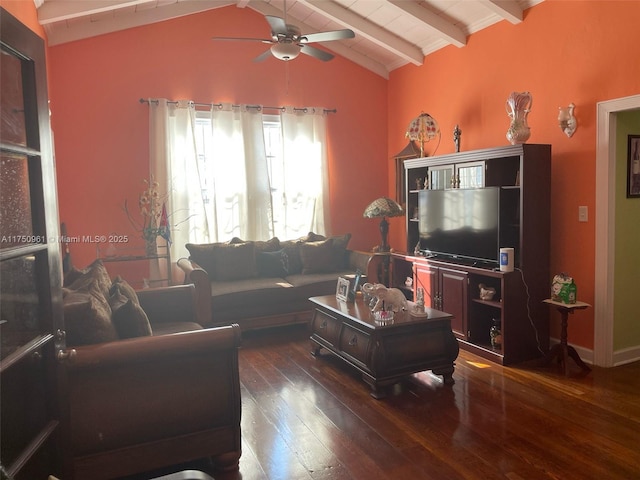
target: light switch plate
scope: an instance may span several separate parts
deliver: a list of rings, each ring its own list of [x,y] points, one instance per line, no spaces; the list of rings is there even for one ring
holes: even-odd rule
[[[588,207],[586,206],[579,206],[579,222],[588,222]]]

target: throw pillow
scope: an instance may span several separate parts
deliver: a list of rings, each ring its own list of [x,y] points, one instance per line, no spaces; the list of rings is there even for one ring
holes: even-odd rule
[[[281,248],[279,239],[276,236],[267,241],[254,241],[256,252],[274,252],[280,250]]]
[[[287,253],[283,249],[273,252],[270,251],[266,252],[257,252],[256,257],[256,263],[258,271],[258,275],[264,277],[277,277],[281,278],[286,276],[289,270]]]
[[[92,291],[96,294],[101,294],[106,299],[108,298],[111,285],[111,280],[108,273],[101,260],[96,260],[79,275],[77,277],[68,287],[72,290],[81,291]]]
[[[255,244],[256,248],[256,252],[259,251],[275,251],[280,249],[279,239],[276,236],[267,241],[247,241],[243,240],[238,237],[234,237],[226,244],[238,244],[251,242]]]
[[[347,267],[347,261],[346,254],[347,246],[351,237],[351,233],[346,234],[341,236],[335,236],[330,238],[333,242],[333,264],[336,270],[341,270]]]
[[[111,312],[109,306],[98,300],[95,296],[88,292],[74,291],[67,291],[63,299],[63,307],[68,346],[77,346],[114,341],[118,339],[118,334],[111,320]]]
[[[146,314],[139,304],[135,303],[130,299],[120,290],[120,286],[116,285],[113,295],[109,298],[112,311],[112,322],[118,334],[121,339],[132,338],[152,335],[152,331],[150,323]]]
[[[299,247],[303,274],[318,273],[322,273],[336,271],[335,258],[335,254],[333,248],[333,239],[328,239],[322,241],[301,243]]]
[[[303,237],[305,242],[313,242],[322,241],[327,239],[328,238],[324,236],[313,232],[309,232],[307,236]]]
[[[63,287],[68,287],[72,284],[78,279],[85,273],[84,271],[76,268],[77,267],[73,267],[66,273],[65,273],[63,281]]]
[[[286,254],[288,263],[288,270],[287,272],[289,275],[301,273],[303,268],[303,267],[300,255],[300,246],[303,242],[295,240],[280,242],[284,254]]]
[[[246,242],[238,244],[219,244],[213,247],[216,276],[215,274],[215,279],[223,281],[251,278],[257,276],[255,246],[254,242]]]
[[[139,306],[139,300],[134,288],[118,275],[113,280],[112,285],[109,292],[110,298],[114,295],[116,289],[128,299]]]
[[[190,259],[192,260],[206,271],[210,279],[215,279],[216,275],[216,264],[214,254],[214,248],[218,245],[223,245],[219,243],[203,244],[197,244],[187,243],[185,246],[190,254]]]

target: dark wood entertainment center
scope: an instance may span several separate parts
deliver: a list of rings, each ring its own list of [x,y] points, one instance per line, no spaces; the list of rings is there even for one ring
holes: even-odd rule
[[[393,253],[390,257],[390,285],[405,290],[407,298],[414,298],[418,287],[424,288],[426,306],[453,314],[452,329],[462,347],[492,361],[503,364],[511,364],[543,356],[549,345],[549,311],[542,302],[549,295],[550,275],[550,215],[551,145],[523,144],[405,160],[407,253]],[[499,187],[509,201],[502,201],[500,209],[516,209],[516,215],[509,216],[510,226],[501,225],[501,229],[512,228],[515,245],[499,245],[515,248],[515,270],[511,272],[500,271],[497,264],[468,262],[455,258],[429,258],[415,250],[420,241],[418,199],[420,191],[425,188],[425,178],[430,189]],[[499,324],[502,339],[499,346],[491,344],[490,329],[493,324]],[[479,294],[481,284],[496,291],[492,300],[481,300]],[[407,287],[405,283],[407,277],[412,277],[412,287]],[[501,223],[506,218],[500,211]]]

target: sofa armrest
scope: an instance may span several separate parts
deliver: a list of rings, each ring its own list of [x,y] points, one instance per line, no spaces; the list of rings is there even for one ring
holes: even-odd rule
[[[177,261],[177,266],[185,273],[184,284],[186,285],[193,284],[195,287],[195,296],[196,308],[199,313],[199,318],[206,323],[197,322],[204,326],[212,326],[211,296],[211,281],[206,271],[200,267],[194,262],[187,258],[182,258]]]
[[[115,478],[209,456],[235,452],[236,462],[240,454],[240,427],[241,403],[238,364],[238,350],[241,338],[239,325],[222,327],[153,337],[141,337],[100,344],[76,347],[74,356],[65,363],[68,381],[70,432],[70,450],[75,478],[107,479]]]
[[[202,353],[215,350],[234,349],[240,346],[241,340],[241,332],[238,324],[231,325],[159,336],[138,337],[111,342],[74,347],[75,352],[67,364],[69,372],[74,372],[86,369],[107,369],[125,365],[129,368],[133,368],[137,364],[143,364],[152,363],[143,368],[153,368],[153,362],[167,363],[173,361],[179,361],[181,357],[190,356],[196,356]]]
[[[151,324],[182,322],[193,322],[203,325],[207,318],[197,308],[195,285],[175,285],[177,286],[162,287],[139,290],[136,292],[142,308],[147,315]]]

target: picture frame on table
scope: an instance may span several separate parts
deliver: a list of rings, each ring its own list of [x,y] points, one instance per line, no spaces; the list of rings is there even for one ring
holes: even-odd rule
[[[342,301],[346,302],[348,300],[350,285],[350,281],[343,277],[338,277],[336,291],[336,297],[338,301]]]
[[[640,198],[640,135],[628,135],[627,169],[627,198]]]

